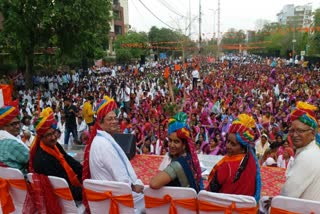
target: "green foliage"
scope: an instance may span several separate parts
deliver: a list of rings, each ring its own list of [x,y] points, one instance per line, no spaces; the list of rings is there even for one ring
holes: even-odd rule
[[[257,53],[258,51],[262,54],[267,55],[274,56],[275,52],[280,52],[280,56],[285,57],[288,51],[290,52],[294,49],[295,54],[300,55],[301,51],[305,50],[309,39],[308,33],[301,31],[297,26],[293,25],[282,25],[271,23],[273,24],[266,24],[263,29],[258,31],[251,40],[253,42],[263,42],[257,45],[258,46],[264,47],[264,48],[257,51],[255,50],[249,52],[253,53]],[[293,44],[293,40],[297,41]]]
[[[122,49],[117,49],[116,54],[116,61],[119,63],[124,63],[129,61],[133,58],[131,53],[129,49],[121,48]]]
[[[246,36],[243,30],[235,31],[237,30],[230,28],[223,36],[221,42],[223,44],[243,44],[245,41]]]
[[[80,61],[84,58],[93,58],[97,55],[101,55],[101,51],[108,39],[111,4],[111,1],[99,0],[89,0],[85,1],[79,0],[73,0],[69,1],[59,0],[52,1],[48,0],[39,1],[35,0],[2,0],[0,3],[0,9],[3,13],[4,19],[4,27],[0,41],[3,50],[15,56],[17,65],[24,64],[26,67],[26,77],[30,84],[33,71],[33,66],[39,59],[34,57],[34,52],[42,52],[48,47],[57,47],[56,55],[47,60],[40,59],[41,63],[52,63],[65,64],[77,57]]]
[[[162,28],[160,29],[154,26],[150,29],[150,30],[148,34],[148,38],[151,45],[155,48],[152,49],[159,54],[161,52],[166,52],[168,56],[179,56],[183,55],[181,51],[189,48],[187,47],[194,47],[194,43],[191,42],[189,38],[178,31],[174,31],[170,29],[166,28]],[[174,50],[172,49],[179,48],[178,49],[180,50]]]
[[[166,114],[170,117],[173,117],[178,111],[177,107],[178,109],[178,107],[176,103],[171,102],[166,104],[165,104],[163,108],[165,113]]]
[[[133,58],[137,59],[141,57],[141,55],[145,55],[147,52],[147,50],[143,48],[128,48],[122,47],[122,44],[131,44],[133,43],[142,44],[142,46],[146,46],[148,42],[148,38],[146,33],[142,32],[135,32],[129,31],[126,35],[122,35],[118,36],[116,41],[115,44],[115,49],[117,58],[117,62],[121,62],[120,63],[129,61]]]
[[[320,30],[318,29],[319,30],[315,30],[314,32],[311,36],[310,41],[308,45],[308,55],[319,55],[320,53]],[[314,16],[314,22],[312,27],[314,27],[314,29],[316,29],[320,27],[320,8],[316,10],[315,9]]]

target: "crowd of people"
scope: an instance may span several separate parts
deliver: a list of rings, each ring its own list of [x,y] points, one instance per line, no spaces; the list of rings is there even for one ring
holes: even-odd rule
[[[1,165],[20,169],[24,173],[33,172],[36,180],[45,185],[48,181],[42,175],[52,175],[64,178],[69,184],[75,201],[83,201],[89,213],[88,203],[80,183],[87,178],[127,182],[131,185],[137,212],[143,212],[143,183],[138,178],[125,154],[115,141],[112,135],[119,132],[134,134],[137,140],[137,151],[142,154],[167,155],[173,160],[164,170],[151,179],[150,187],[157,189],[165,185],[191,187],[198,192],[202,189],[215,192],[250,195],[259,201],[261,187],[260,166],[280,167],[287,168],[287,181],[281,194],[293,197],[317,200],[320,190],[314,182],[320,174],[316,165],[307,169],[309,181],[300,173],[309,161],[315,162],[319,149],[317,142],[320,113],[316,107],[320,105],[320,76],[318,72],[299,67],[291,67],[259,58],[247,57],[244,64],[244,58],[211,64],[201,64],[197,59],[184,63],[177,60],[173,66],[167,63],[155,63],[147,68],[139,69],[139,65],[131,66],[114,66],[100,69],[92,68],[85,72],[81,71],[70,74],[61,74],[54,76],[34,76],[34,82],[37,87],[34,91],[21,89],[15,94],[20,103],[10,103],[0,110],[0,161]],[[204,187],[197,154],[220,155],[225,156],[211,171],[208,181],[208,186]],[[71,144],[86,144],[83,165],[76,161],[65,152]],[[170,80],[163,76],[164,71],[170,69]],[[297,182],[306,182],[301,188],[293,187]],[[45,191],[36,193],[48,197],[51,192]]]

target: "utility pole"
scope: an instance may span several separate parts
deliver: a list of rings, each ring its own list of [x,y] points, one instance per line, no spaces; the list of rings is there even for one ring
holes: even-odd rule
[[[218,6],[217,11],[218,9],[218,15],[217,20],[218,18],[217,23],[217,29],[218,27],[217,32],[217,42],[218,52],[218,56],[219,58],[220,48],[220,20],[221,22],[220,17],[221,10],[220,5],[220,0],[218,0]]]
[[[188,35],[191,40],[190,36],[191,38],[191,0],[189,0],[189,35]]]
[[[198,43],[199,49],[199,56],[201,53],[201,43],[202,39],[201,30],[201,0],[199,0],[199,45]]]

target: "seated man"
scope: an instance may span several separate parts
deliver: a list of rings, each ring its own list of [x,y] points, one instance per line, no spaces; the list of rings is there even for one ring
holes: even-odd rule
[[[22,172],[26,172],[27,166],[29,159],[29,149],[21,140],[17,138],[20,132],[20,121],[18,117],[19,113],[19,109],[13,104],[10,106],[5,106],[0,109],[0,166],[16,168],[22,171]]]
[[[40,174],[54,176],[64,178],[68,183],[74,199],[76,201],[81,201],[82,199],[81,176],[82,178],[82,166],[79,162],[75,160],[64,151],[62,147],[57,141],[57,136],[55,132],[56,125],[57,123],[55,119],[51,108],[46,108],[41,112],[40,117],[36,120],[34,125],[37,135],[34,143],[31,148],[29,168],[30,172],[34,172]]]
[[[127,183],[131,186],[134,200],[134,204],[136,211],[141,212],[144,208],[143,185],[142,181],[138,179],[136,174],[129,160],[124,152],[114,139],[112,135],[119,132],[120,129],[118,120],[114,111],[118,107],[114,100],[106,96],[97,106],[97,120],[91,132],[91,136],[85,149],[84,158],[84,164],[83,180],[90,178],[92,179],[114,181],[123,182]],[[87,205],[87,201],[85,199],[83,204]]]
[[[320,183],[318,182],[320,178],[320,162],[318,157],[320,156],[320,148],[319,146],[320,142],[317,142],[316,137],[318,130],[317,118],[315,112],[318,110],[316,106],[303,102],[297,102],[296,109],[293,110],[290,115],[290,119],[291,123],[288,132],[296,149],[296,153],[294,162],[288,170],[285,183],[280,194],[284,196],[311,200],[320,201]]]

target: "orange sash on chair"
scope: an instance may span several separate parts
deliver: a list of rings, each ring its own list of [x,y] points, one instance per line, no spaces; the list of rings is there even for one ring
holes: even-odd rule
[[[88,201],[101,201],[109,199],[111,200],[110,204],[109,213],[116,214],[120,213],[119,212],[119,208],[118,203],[128,207],[134,208],[134,206],[132,194],[122,195],[117,196],[113,196],[111,191],[103,192],[96,192],[92,190],[84,188],[85,192]]]
[[[177,210],[176,205],[177,205],[189,210],[196,211],[197,209],[197,199],[195,198],[188,198],[178,199],[174,199],[169,195],[167,194],[162,197],[164,198],[157,198],[144,195],[145,203],[145,207],[148,208],[153,208],[167,204],[171,203],[170,204],[170,207],[169,214],[177,214]]]
[[[213,212],[214,211],[224,211],[225,213],[226,214],[232,214],[234,210],[242,214],[256,214],[258,208],[256,207],[237,208],[235,202],[232,202],[230,206],[225,206],[212,203],[206,201],[198,200],[199,211]]]
[[[271,207],[270,214],[300,214],[302,213],[293,212],[289,211],[274,207]],[[309,213],[312,214],[313,214],[313,212]]]
[[[64,199],[65,200],[71,200],[69,201],[73,200],[73,197],[71,193],[69,188],[67,187],[65,188],[59,188],[53,189],[54,193],[60,198]]]
[[[15,206],[14,206],[12,198],[9,192],[9,184],[8,180],[7,180],[0,178],[0,196],[1,206],[3,214],[8,214],[14,211],[15,211]]]
[[[23,179],[9,179],[6,181],[8,181],[10,185],[18,189],[23,190],[27,190],[27,188],[26,181]]]

